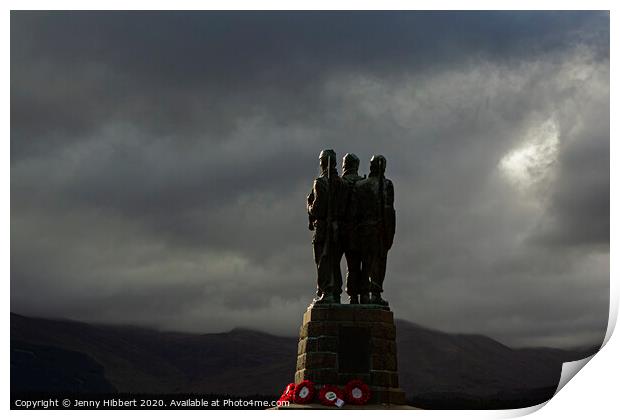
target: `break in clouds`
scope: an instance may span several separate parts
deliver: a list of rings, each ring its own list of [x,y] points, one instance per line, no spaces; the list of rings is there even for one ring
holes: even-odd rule
[[[274,12],[12,12],[11,17],[11,310],[21,314],[109,323],[146,325],[169,330],[218,332],[241,326],[294,336],[314,292],[316,279],[304,201],[318,168],[318,152],[324,148],[356,153],[362,160],[360,172],[367,173],[369,156],[380,152],[387,157],[387,175],[395,183],[398,232],[388,259],[385,295],[397,317],[444,331],[486,334],[511,346],[578,346],[601,342],[607,325],[609,298],[609,14],[596,12],[330,12],[282,13]]]

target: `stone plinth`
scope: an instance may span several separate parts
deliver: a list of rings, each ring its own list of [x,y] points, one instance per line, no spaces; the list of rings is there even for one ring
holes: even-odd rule
[[[397,367],[396,332],[392,312],[387,308],[376,305],[357,305],[342,304],[338,305],[318,305],[309,307],[304,315],[299,340],[295,384],[309,379],[319,386],[329,384],[342,386],[352,379],[360,379],[369,385],[372,395],[370,403],[401,405],[405,404],[405,393],[399,388]]]

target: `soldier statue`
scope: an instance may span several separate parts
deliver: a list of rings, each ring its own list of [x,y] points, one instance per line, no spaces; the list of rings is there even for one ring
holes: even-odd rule
[[[312,190],[307,198],[307,209],[309,217],[309,229],[314,231],[313,240],[313,249],[315,262],[317,266],[317,295],[313,302],[317,304],[339,304],[342,287],[342,278],[340,270],[340,261],[342,254],[338,228],[343,215],[342,194],[344,189],[343,182],[337,172],[337,162],[335,152],[331,149],[320,152],[319,161],[321,173],[319,177],[314,180]]]
[[[380,155],[374,155],[370,161],[370,171],[368,178],[361,180],[356,183],[352,197],[352,207],[356,225],[355,238],[361,250],[362,274],[365,278],[363,280],[369,279],[370,299],[367,294],[360,297],[361,302],[368,301],[372,304],[387,306],[388,302],[382,299],[383,283],[386,271],[387,254],[393,244],[395,230],[394,188],[392,182],[385,178],[386,159]]]
[[[352,206],[353,194],[356,183],[365,178],[358,174],[360,160],[355,154],[345,154],[342,164],[343,170],[342,180],[344,181],[344,189],[342,198],[343,204],[343,218],[340,231],[341,235],[341,249],[344,254],[347,263],[346,286],[346,291],[349,296],[349,300],[351,304],[356,304],[360,303],[369,304],[369,288],[368,275],[365,276],[366,281],[362,281],[363,277],[361,259],[361,250],[358,239],[356,238],[355,219]]]

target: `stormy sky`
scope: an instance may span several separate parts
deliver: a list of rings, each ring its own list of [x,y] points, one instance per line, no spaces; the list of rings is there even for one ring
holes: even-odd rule
[[[445,331],[483,333],[512,346],[580,346],[603,340],[609,303],[609,14],[604,12],[296,12],[11,12],[11,310],[21,314],[199,332],[220,332],[239,326],[296,336],[303,312],[314,295],[316,277],[304,204],[323,148],[335,148],[339,159],[347,152],[357,153],[364,174],[372,154],[383,154],[396,191],[397,233],[389,256],[385,295],[396,317]]]

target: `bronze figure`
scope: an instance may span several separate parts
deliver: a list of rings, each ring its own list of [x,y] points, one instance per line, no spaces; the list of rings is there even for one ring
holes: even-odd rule
[[[394,188],[392,182],[384,176],[386,165],[386,159],[379,154],[370,159],[370,172],[367,178],[358,182],[355,187],[352,198],[352,211],[354,215],[356,227],[355,238],[361,250],[362,272],[364,282],[369,279],[370,303],[387,306],[388,302],[382,299],[383,285],[386,270],[387,254],[393,244],[395,230]],[[360,297],[363,302],[368,299],[368,295]]]
[[[362,282],[364,276],[367,280],[369,276],[362,274],[361,253],[359,241],[356,237],[356,228],[355,217],[352,206],[354,189],[357,182],[365,178],[358,174],[360,160],[355,154],[346,154],[342,161],[343,171],[342,179],[344,183],[343,197],[342,197],[344,209],[341,229],[341,237],[342,249],[347,263],[346,286],[346,291],[349,296],[350,304],[359,304],[361,295],[361,303],[369,303],[368,299],[369,285],[368,280]]]
[[[340,259],[342,254],[338,228],[342,217],[342,204],[343,182],[338,175],[337,170],[336,153],[332,150],[324,150],[320,153],[319,160],[321,175],[314,180],[312,189],[307,199],[307,209],[309,217],[309,228],[314,231],[313,242],[314,259],[317,266],[317,296],[314,300],[314,304],[329,304],[340,303],[340,296],[342,289],[342,278],[340,270]]]

